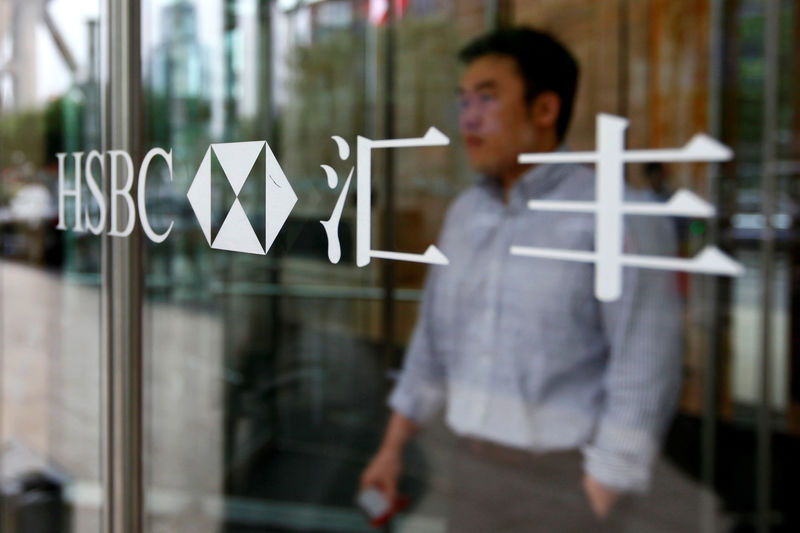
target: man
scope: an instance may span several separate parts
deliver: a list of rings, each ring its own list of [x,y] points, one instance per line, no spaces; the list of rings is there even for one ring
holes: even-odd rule
[[[605,304],[595,300],[592,264],[511,256],[511,245],[564,249],[593,250],[594,215],[532,211],[525,204],[532,199],[593,201],[594,177],[591,169],[576,165],[525,166],[518,162],[518,154],[561,150],[572,110],[578,75],[577,63],[562,45],[546,34],[530,29],[507,29],[488,34],[467,46],[459,55],[466,65],[460,84],[460,128],[471,164],[485,179],[459,197],[450,208],[439,242],[451,265],[432,268],[428,276],[419,320],[407,353],[404,368],[389,401],[393,411],[382,445],[362,476],[362,487],[378,487],[391,502],[396,498],[404,445],[446,400],[448,425],[463,439],[455,469],[450,531],[593,531],[617,529],[625,514],[616,501],[622,493],[643,491],[679,390],[681,337],[679,300],[672,275],[652,270],[625,269],[622,298]],[[675,241],[667,222],[651,217],[628,217],[624,242],[627,253],[671,253]]]

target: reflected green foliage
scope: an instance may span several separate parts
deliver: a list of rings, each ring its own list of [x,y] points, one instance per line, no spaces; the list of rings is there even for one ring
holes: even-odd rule
[[[763,123],[764,83],[766,64],[764,58],[764,28],[765,20],[763,4],[749,2],[740,10],[737,28],[739,41],[737,91],[736,127],[746,155],[759,153]],[[777,85],[779,93],[778,120],[780,131],[778,136],[779,150],[788,154],[792,151],[787,141],[791,138],[792,123],[795,112],[793,101],[798,89],[795,82],[796,74],[793,67],[798,30],[796,24],[797,14],[793,13],[792,4],[784,3],[780,21],[778,71],[778,80]]]
[[[41,109],[28,109],[0,116],[0,168],[18,175],[18,171],[25,175],[24,181],[42,180],[41,170],[56,164],[56,153],[74,149],[71,146],[77,143],[82,130],[82,121],[83,105],[68,94],[51,101]],[[0,205],[8,201],[8,195],[14,192],[7,182],[0,187]],[[45,184],[52,185],[45,179]]]
[[[293,74],[289,89],[291,97],[284,111],[281,150],[284,164],[299,176],[315,176],[318,172],[320,162],[337,161],[336,146],[328,139],[332,135],[339,135],[350,141],[358,134],[364,134],[367,105],[364,79],[365,59],[363,34],[338,31],[309,45],[299,46],[293,51],[290,61],[290,70]]]
[[[0,168],[7,168],[18,164],[20,155],[24,155],[24,159],[37,166],[43,166],[45,158],[45,147],[42,141],[44,134],[46,121],[45,116],[47,111],[35,110],[27,110],[17,113],[7,114],[0,117]],[[48,107],[54,107],[55,103]]]
[[[386,29],[377,29],[376,50],[366,50],[370,39],[362,32],[336,32],[294,49],[290,61],[291,78],[288,92],[292,96],[284,111],[282,124],[284,161],[303,176],[318,175],[319,162],[337,161],[336,147],[329,139],[331,135],[340,135],[352,143],[357,135],[382,137],[383,128],[385,88],[382,84],[385,71],[385,53]],[[396,25],[395,100],[395,137],[420,136],[433,124],[452,136],[453,103],[458,76],[455,29],[443,19],[421,20],[407,19]],[[377,60],[377,71],[373,75],[379,85],[373,88],[369,86],[369,62]],[[403,157],[401,167],[414,166],[416,155],[409,152],[408,157]],[[370,89],[376,92],[371,98]]]

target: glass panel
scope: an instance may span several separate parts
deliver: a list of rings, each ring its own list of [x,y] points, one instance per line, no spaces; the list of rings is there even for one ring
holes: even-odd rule
[[[42,2],[0,1],[0,345],[2,388],[0,407],[0,474],[2,485],[0,531],[63,531],[100,532],[101,495],[100,472],[101,443],[100,378],[100,240],[87,232],[59,231],[59,153],[64,154],[66,188],[75,190],[74,153],[100,149],[99,32],[100,3],[57,0]],[[64,228],[85,225],[84,214],[72,194],[64,202]],[[97,206],[83,180],[81,196],[91,219],[97,221]]]
[[[172,168],[154,158],[144,198],[152,231],[166,238],[145,240],[146,468],[148,531],[370,531],[370,526],[355,501],[363,482],[379,485],[375,471],[393,477],[395,448],[415,425],[426,426],[405,445],[398,491],[408,503],[388,527],[397,531],[531,530],[537,524],[551,531],[620,530],[619,520],[648,531],[749,531],[758,523],[789,532],[798,519],[789,501],[797,485],[788,472],[798,439],[797,282],[796,228],[798,155],[797,2],[781,2],[778,92],[778,165],[763,160],[766,13],[761,2],[594,2],[306,0],[149,0],[141,6],[146,145],[172,150]],[[557,118],[564,115],[569,91],[554,83],[570,69],[555,51],[526,57],[532,68],[516,68],[507,43],[459,61],[458,50],[498,24],[545,28],[571,51],[581,66],[577,94],[561,158],[622,142],[630,150],[681,149],[700,131],[730,147],[736,156],[727,162],[706,144],[699,162],[683,153],[635,155],[620,173],[563,165],[518,166],[519,151],[551,152],[560,147]],[[770,406],[761,406],[763,293],[772,290]],[[764,173],[777,168],[775,257],[765,254]],[[604,497],[621,494],[606,524],[595,521]],[[773,469],[758,466],[753,457],[771,445]],[[772,444],[754,438],[766,412]],[[404,147],[368,147],[370,140],[406,139]],[[619,214],[623,174],[630,217]],[[614,138],[611,114],[630,120]],[[755,503],[770,490],[772,514]],[[451,264],[425,267],[424,251],[430,264],[445,254]],[[620,295],[612,283],[620,271]]]

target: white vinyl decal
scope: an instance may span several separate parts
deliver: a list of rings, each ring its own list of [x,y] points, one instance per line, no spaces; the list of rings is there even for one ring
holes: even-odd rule
[[[730,149],[707,135],[697,134],[681,149],[625,150],[624,133],[629,123],[625,118],[600,113],[596,120],[597,152],[562,152],[521,154],[518,162],[528,164],[567,163],[592,163],[596,165],[596,202],[542,201],[532,200],[528,202],[529,209],[596,213],[595,252],[576,251],[518,246],[511,246],[511,254],[520,256],[595,263],[595,295],[601,301],[615,301],[621,296],[623,266],[735,276],[741,275],[744,270],[742,266],[714,246],[707,246],[695,258],[685,259],[623,254],[624,214],[661,215],[708,218],[715,216],[715,208],[688,190],[679,189],[666,204],[650,203],[624,203],[624,164],[632,162],[706,162],[730,160],[734,155]]]
[[[371,164],[372,150],[382,148],[393,148],[443,146],[449,144],[449,138],[436,128],[431,126],[423,137],[419,138],[384,140],[374,140],[359,136],[357,140],[356,188],[357,216],[356,263],[359,267],[369,264],[371,258],[377,258],[442,265],[449,264],[448,258],[434,245],[430,245],[424,254],[405,253],[377,250],[371,249],[371,227],[372,175]]]
[[[338,233],[338,229],[346,197],[355,171],[357,184],[356,195],[356,222],[357,226],[356,243],[356,262],[359,267],[365,266],[370,263],[371,258],[382,258],[392,260],[445,265],[449,263],[445,255],[434,245],[430,245],[423,254],[373,250],[371,246],[371,226],[372,192],[371,151],[378,148],[392,148],[442,146],[449,144],[449,138],[436,128],[431,127],[423,137],[418,138],[387,140],[374,140],[359,136],[357,140],[357,155],[356,166],[351,168],[330,218],[320,222],[325,230],[328,241],[328,258],[333,263],[338,263],[341,257],[341,248]],[[350,145],[342,138],[334,135],[332,139],[336,142],[341,160],[347,160],[350,154]],[[331,166],[322,164],[322,168],[325,172],[329,188],[334,189],[338,184],[338,174]]]
[[[624,215],[678,216],[707,218],[715,216],[715,207],[690,191],[681,188],[666,204],[624,202],[624,164],[632,162],[700,162],[729,160],[734,155],[730,149],[705,134],[696,135],[681,149],[625,150],[624,134],[629,122],[621,117],[601,113],[596,120],[597,150],[593,152],[554,152],[521,154],[518,159],[523,164],[590,163],[596,166],[596,198],[593,202],[529,200],[528,208],[532,210],[594,213],[596,221],[594,251],[579,251],[511,245],[510,254],[518,256],[595,263],[595,294],[599,300],[614,301],[621,295],[624,266],[736,276],[741,275],[743,267],[714,246],[708,246],[692,259],[623,254]],[[262,255],[267,254],[298,200],[267,141],[212,143],[205,153],[186,195],[208,243],[214,249]],[[151,225],[148,217],[145,193],[149,168],[155,157],[166,162],[166,179],[173,180],[172,151],[154,147],[145,155],[137,176],[131,156],[123,150],[110,150],[104,154],[92,150],[84,160],[82,152],[73,152],[74,186],[68,187],[66,182],[68,153],[58,153],[59,215],[57,229],[67,230],[67,197],[74,201],[73,231],[126,237],[130,235],[138,218],[144,232],[151,241],[161,243],[167,238],[173,227],[172,221],[159,234]],[[445,146],[450,144],[449,138],[435,127],[430,127],[424,136],[417,138],[374,140],[359,135],[356,140],[355,163],[351,167],[330,217],[321,221],[328,243],[327,257],[333,264],[342,260],[339,226],[352,181],[356,181],[356,265],[367,266],[373,258],[442,265],[450,264],[448,258],[432,243],[423,254],[372,249],[372,150],[381,149]],[[243,186],[263,150],[265,157],[265,237],[261,243],[238,198]],[[236,197],[216,235],[212,240],[211,155],[216,157]],[[108,207],[95,170],[105,173],[109,161],[110,203]],[[341,162],[351,158],[351,147],[343,137],[333,136]],[[333,166],[322,164],[328,187],[334,190],[339,184],[339,176]],[[83,175],[92,196],[86,200],[97,205],[97,222],[82,199]]]
[[[215,249],[265,255],[277,237],[298,199],[266,140],[247,142],[222,143],[212,144],[206,152],[193,181],[187,193],[187,197],[209,244]],[[265,147],[266,161],[265,182],[266,186],[265,201],[265,238],[262,246],[238,198],[244,184],[259,155]],[[211,237],[211,154],[213,150],[228,181],[237,197],[227,215],[213,241]]]

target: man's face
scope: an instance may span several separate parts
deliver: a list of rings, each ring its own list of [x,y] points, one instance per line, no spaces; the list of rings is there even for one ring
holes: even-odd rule
[[[534,127],[533,106],[525,102],[525,83],[513,58],[500,55],[488,55],[477,58],[467,65],[460,84],[460,130],[466,147],[471,166],[484,175],[505,180],[516,178],[526,168],[516,161],[520,153],[536,151],[538,130]]]

